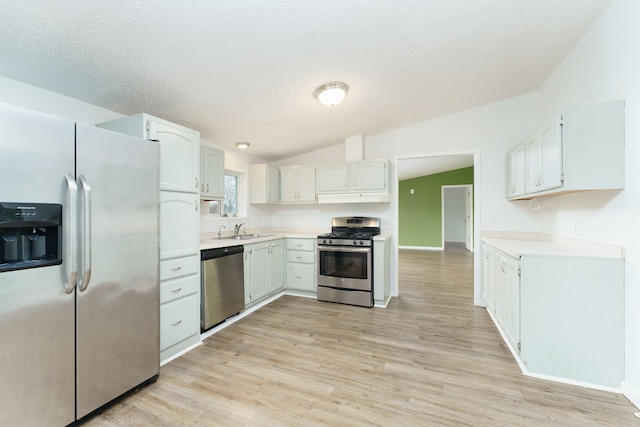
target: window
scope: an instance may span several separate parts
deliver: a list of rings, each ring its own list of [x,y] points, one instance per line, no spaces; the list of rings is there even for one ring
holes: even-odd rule
[[[230,175],[224,174],[224,213],[228,216],[233,216],[238,214],[238,177],[234,175]]]
[[[209,202],[209,215],[219,216],[234,217],[240,216],[240,212],[239,201],[241,201],[240,192],[241,192],[240,187],[242,176],[230,173],[225,173],[224,178],[224,201],[215,200]]]

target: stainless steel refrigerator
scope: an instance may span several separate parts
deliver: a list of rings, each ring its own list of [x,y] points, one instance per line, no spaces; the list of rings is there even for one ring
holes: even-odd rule
[[[0,103],[0,425],[64,426],[84,417],[128,391],[155,380],[159,372],[159,147],[156,143]]]

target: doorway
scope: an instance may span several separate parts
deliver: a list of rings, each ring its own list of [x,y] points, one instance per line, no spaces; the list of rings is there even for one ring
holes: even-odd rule
[[[442,223],[441,227],[442,231],[442,235],[443,249],[446,249],[447,244],[464,244],[465,249],[471,252],[474,250],[473,245],[473,185],[469,184],[462,185],[444,185],[441,187],[442,209]]]
[[[414,177],[438,173],[473,166],[473,179],[474,185],[469,196],[471,203],[468,222],[470,237],[469,245],[473,258],[474,304],[482,305],[480,284],[479,257],[480,252],[478,246],[480,229],[479,225],[480,197],[481,188],[480,179],[479,150],[465,150],[460,151],[406,155],[396,157],[395,180],[395,216],[396,220],[394,226],[394,257],[393,264],[398,266],[399,252],[398,244],[399,232],[399,220],[400,216],[399,209],[398,190],[400,181]],[[391,293],[397,297],[401,293],[398,271],[394,271],[394,285]]]

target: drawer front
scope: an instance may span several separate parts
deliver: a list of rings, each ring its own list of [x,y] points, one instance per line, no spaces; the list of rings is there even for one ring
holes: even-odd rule
[[[161,305],[160,310],[160,346],[162,350],[200,332],[199,314],[200,302],[197,294]]]
[[[287,283],[286,281],[287,288],[311,291],[315,291],[316,287],[316,279],[315,266],[312,264],[302,264],[288,263],[287,266]]]
[[[293,238],[291,239],[287,239],[287,249],[294,250],[309,251],[313,251],[315,246],[315,239],[297,239]]]
[[[161,281],[173,279],[179,277],[198,273],[200,268],[200,258],[198,254],[197,256],[192,256],[162,261],[160,263],[160,279]]]
[[[307,252],[287,250],[287,262],[311,263],[311,264],[315,263],[315,252]]]
[[[181,298],[198,292],[200,285],[199,277],[195,274],[191,274],[193,275],[181,277],[171,280],[161,282],[160,287],[160,300],[161,304]]]

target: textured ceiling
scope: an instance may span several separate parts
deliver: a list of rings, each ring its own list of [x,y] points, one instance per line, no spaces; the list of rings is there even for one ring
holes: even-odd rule
[[[242,139],[252,142],[249,153],[270,160],[277,160],[341,143],[347,136],[374,134],[535,90],[612,1],[608,0],[440,0],[283,1],[247,0],[196,1],[76,0],[12,0],[0,5],[0,74],[125,114],[145,112],[200,130],[202,139],[229,146]],[[324,107],[311,95],[316,87],[331,80],[341,80],[351,87],[343,103],[335,107]]]

